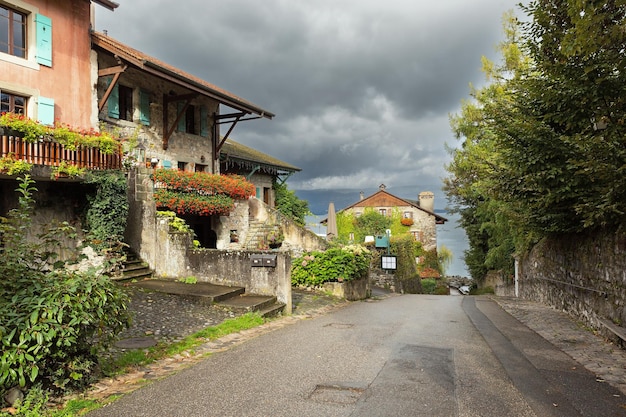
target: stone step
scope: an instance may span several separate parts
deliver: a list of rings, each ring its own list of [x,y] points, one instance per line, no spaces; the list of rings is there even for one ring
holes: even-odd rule
[[[219,302],[218,305],[231,309],[243,312],[249,312],[262,310],[276,303],[276,297],[272,296],[251,295],[243,294],[237,297],[233,297]]]
[[[269,306],[264,309],[257,311],[257,313],[261,315],[263,317],[275,317],[283,313],[286,305],[282,303],[277,302]]]
[[[208,302],[220,302],[240,295],[245,292],[245,288],[241,287],[227,286],[213,284],[202,282],[198,282],[194,284],[188,284],[173,280],[155,279],[144,280],[131,283],[131,285],[155,291],[178,295],[200,297]]]
[[[143,280],[148,279],[152,277],[152,271],[148,268],[141,268],[143,269],[138,269],[131,271],[124,271],[120,274],[112,276],[111,280],[120,282],[122,281],[139,280]]]
[[[233,287],[200,282],[193,284],[188,284],[173,280],[155,279],[147,279],[133,282],[130,285],[154,291],[184,296],[200,297],[204,301],[241,313],[256,312],[263,317],[270,317],[278,315],[284,311],[285,304],[277,302],[276,296],[246,295],[244,287]]]

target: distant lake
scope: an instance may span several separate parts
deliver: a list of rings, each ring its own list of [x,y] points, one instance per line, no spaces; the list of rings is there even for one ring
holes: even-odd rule
[[[437,239],[439,247],[445,246],[453,253],[453,260],[447,271],[447,275],[470,276],[463,259],[464,251],[468,249],[468,241],[464,230],[458,226],[459,215],[451,214],[444,211],[438,211],[436,212],[449,220],[443,225],[437,225]],[[325,226],[319,223],[328,216],[324,214],[322,215],[314,215],[306,217],[307,228],[315,233],[325,236],[326,230]]]

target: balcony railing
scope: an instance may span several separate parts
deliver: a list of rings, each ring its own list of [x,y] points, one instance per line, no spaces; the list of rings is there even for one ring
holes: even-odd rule
[[[17,160],[22,160],[28,163],[36,165],[53,166],[58,166],[63,162],[69,163],[79,167],[94,170],[122,169],[121,145],[118,151],[112,154],[106,154],[102,152],[97,148],[78,147],[74,150],[65,149],[63,145],[53,141],[45,140],[41,140],[37,142],[28,142],[19,137],[13,136],[0,135],[0,157],[5,157],[10,156]]]

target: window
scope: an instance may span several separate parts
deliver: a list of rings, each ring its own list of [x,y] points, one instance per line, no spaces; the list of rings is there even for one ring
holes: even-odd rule
[[[184,171],[186,170],[187,162],[179,161],[178,160],[177,166],[179,171]]]
[[[119,91],[118,89],[119,99],[119,118],[123,120],[132,121],[133,119],[133,92],[132,88],[121,85],[119,85]]]
[[[199,164],[195,164],[195,172],[205,172],[207,165]]]
[[[27,22],[26,15],[17,11],[4,6],[0,6],[0,52],[5,53],[22,58],[26,58],[26,20]]]
[[[18,114],[26,114],[26,110],[27,98],[25,97],[8,93],[2,92],[0,95],[0,113],[7,112],[12,112]]]
[[[403,218],[410,219],[414,218],[413,217],[413,213],[410,211],[405,211],[403,214]]]
[[[386,216],[387,212],[387,210],[385,209],[379,209],[379,213],[384,216]]]

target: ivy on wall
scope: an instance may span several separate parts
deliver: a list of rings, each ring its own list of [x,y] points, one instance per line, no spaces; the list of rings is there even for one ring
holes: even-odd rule
[[[113,243],[122,241],[126,226],[129,207],[127,196],[127,182],[125,174],[121,171],[113,170],[109,171],[89,171],[84,183],[95,185],[95,193],[87,195],[89,205],[85,214],[85,218],[88,231],[88,236],[92,244],[97,248],[109,247]]]

